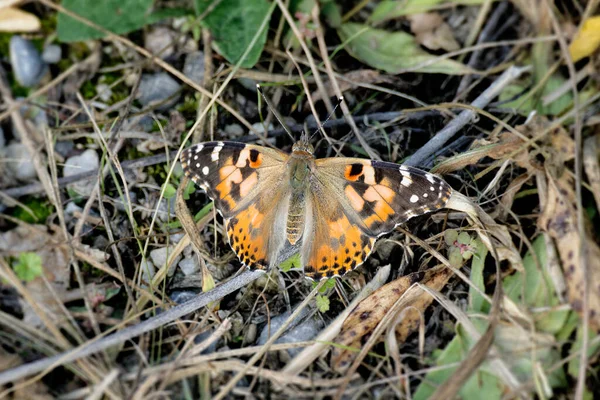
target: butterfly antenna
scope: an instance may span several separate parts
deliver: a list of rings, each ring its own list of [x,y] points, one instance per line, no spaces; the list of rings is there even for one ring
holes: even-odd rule
[[[264,100],[270,112],[274,113],[273,114],[284,130],[290,137],[294,142],[296,140],[295,139],[293,135],[289,129],[285,124],[282,119],[282,118],[275,108],[272,105],[270,101],[265,95],[262,90],[261,86],[258,83],[256,86],[257,90],[260,94]]]
[[[310,141],[319,131],[319,130],[324,129],[325,124],[329,121],[334,114],[337,109],[345,99],[342,95],[341,97],[339,97],[337,102],[334,107],[332,111],[327,117],[323,123],[319,125],[319,126],[315,131],[310,137],[308,140]]]

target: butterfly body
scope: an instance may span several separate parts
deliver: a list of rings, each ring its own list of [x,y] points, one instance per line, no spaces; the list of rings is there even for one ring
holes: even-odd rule
[[[242,263],[251,268],[267,269],[274,266],[280,253],[290,247],[298,247],[306,277],[320,279],[342,275],[362,264],[371,252],[376,239],[412,217],[442,208],[448,200],[452,189],[439,177],[414,168],[386,162],[353,158],[335,158],[315,159],[311,145],[304,141],[299,141],[293,147],[291,154],[264,147],[233,142],[207,142],[190,147],[183,152],[181,159],[185,173],[205,190],[223,216],[230,244]]]

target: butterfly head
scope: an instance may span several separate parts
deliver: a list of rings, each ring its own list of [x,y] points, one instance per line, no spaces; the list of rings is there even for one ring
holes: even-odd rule
[[[303,137],[302,139],[298,141],[293,145],[292,150],[293,153],[298,155],[302,155],[304,154],[308,156],[312,156],[314,152],[314,148],[309,142],[307,138]]]

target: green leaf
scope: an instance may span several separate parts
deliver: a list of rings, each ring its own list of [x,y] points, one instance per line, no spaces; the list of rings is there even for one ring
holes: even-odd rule
[[[62,6],[76,14],[116,34],[124,34],[142,28],[148,21],[154,0],[63,0]],[[105,36],[103,33],[70,17],[63,13],[59,13],[57,27],[58,37],[60,41],[67,42],[82,41],[101,38]]]
[[[450,75],[460,75],[473,72],[470,68],[454,60],[440,58],[425,51],[417,44],[413,36],[405,32],[389,32],[384,30],[371,28],[366,25],[355,23],[345,23],[338,30],[338,34],[343,42],[346,50],[354,57],[372,67],[380,69],[391,74],[397,74],[405,72],[438,73]]]
[[[380,2],[374,10],[373,13],[369,19],[369,22],[379,22],[404,16],[419,13],[424,13],[441,4],[472,5],[478,5],[482,4],[487,0],[452,0],[448,1],[442,0],[385,0]]]
[[[316,298],[316,303],[317,307],[321,313],[324,313],[330,310],[330,301],[328,297],[327,296],[317,295]]]
[[[13,215],[14,217],[23,221],[27,223],[44,223],[47,218],[54,212],[54,208],[49,202],[45,201],[35,198],[22,202],[28,208],[26,209],[19,207],[15,208]]]
[[[165,188],[164,197],[167,199],[173,198],[176,195],[177,191],[177,190],[172,184],[168,183]]]
[[[474,251],[477,251],[476,255],[471,262],[471,271],[470,278],[474,285],[481,290],[481,292],[485,293],[485,285],[483,273],[485,265],[485,261],[488,251],[486,247],[477,245],[478,240],[477,239],[472,242]],[[478,291],[471,287],[469,289],[469,299],[471,311],[480,312],[489,312],[489,304]],[[464,259],[466,252],[462,254]]]
[[[265,19],[270,17],[272,10],[271,4],[265,0],[223,0],[201,21],[212,32],[213,42],[219,52],[232,64],[237,64],[259,30]],[[239,64],[243,68],[251,68],[257,63],[266,42],[267,34],[267,29],[263,29],[259,34],[259,37],[245,59]],[[212,6],[215,0],[195,0],[197,14],[201,15]]]
[[[41,275],[43,271],[42,264],[42,260],[40,256],[36,253],[30,252],[19,253],[19,259],[13,264],[13,268],[16,274],[20,280],[24,281],[29,282],[35,279]]]
[[[514,301],[518,304],[523,304],[529,307],[536,308],[549,308],[549,310],[544,312],[539,312],[534,314],[536,328],[541,331],[549,333],[556,333],[561,330],[566,322],[571,311],[567,310],[551,310],[550,308],[561,304],[549,275],[545,242],[543,236],[538,236],[532,243],[532,251],[528,252],[523,259],[523,264],[524,272],[519,272],[505,278],[503,285],[506,294]]]
[[[281,263],[279,267],[283,272],[288,272],[293,269],[299,269],[301,265],[300,254],[296,253]]]

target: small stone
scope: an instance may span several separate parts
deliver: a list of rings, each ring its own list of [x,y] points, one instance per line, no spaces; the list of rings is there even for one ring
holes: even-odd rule
[[[108,102],[112,96],[113,93],[109,85],[102,83],[100,83],[96,85],[96,92],[101,101]]]
[[[175,247],[173,246],[166,247],[160,248],[150,251],[150,257],[152,261],[157,267],[162,268],[167,262],[169,258],[173,252]],[[171,277],[175,270],[175,267],[181,258],[179,254],[172,263],[167,275]]]
[[[169,296],[171,300],[177,304],[181,304],[186,302],[198,296],[198,293],[191,291],[175,291]]]
[[[38,51],[30,40],[23,39],[21,36],[15,35],[11,37],[9,46],[10,50],[10,61],[14,75],[19,84],[26,87],[31,87],[37,85],[46,72],[47,68]]]
[[[174,48],[175,34],[172,30],[164,27],[157,27],[149,31],[146,36],[145,39],[144,47],[153,54],[163,59],[165,59],[173,55],[175,50]]]
[[[293,343],[313,340],[322,328],[322,322],[318,321],[314,317],[309,317],[303,320],[311,311],[308,309],[304,309],[298,317],[299,323],[292,322],[292,324],[284,334],[275,341],[275,343]],[[288,311],[271,319],[270,330],[268,325],[264,327],[259,337],[258,344],[260,346],[265,344],[271,335],[273,335],[283,324],[291,314]],[[288,349],[287,351],[290,357],[293,357],[300,352],[303,348],[297,348],[295,349]]]
[[[242,126],[238,124],[234,123],[225,126],[224,130],[228,138],[237,138],[243,136],[245,132]]]
[[[79,174],[85,172],[95,170],[99,168],[99,157],[95,150],[89,149],[77,156],[74,156],[67,159],[63,171],[63,175],[65,177]],[[89,196],[93,190],[97,181],[93,180],[87,180],[74,183],[70,187],[77,193],[83,196]]]
[[[189,79],[198,84],[202,84],[204,75],[205,68],[204,63],[204,53],[201,51],[197,51],[190,53],[186,56],[183,69],[183,72]]]
[[[25,145],[18,143],[12,143],[3,150],[4,157],[5,159],[7,172],[10,173],[20,181],[29,181],[35,179],[37,175],[32,159],[32,157]]]
[[[58,45],[49,45],[44,48],[44,49],[41,56],[43,61],[49,64],[55,64],[59,62],[61,60],[62,56],[62,50],[60,46]]]
[[[142,279],[145,283],[144,282],[141,286],[144,288],[148,288],[148,285],[152,280],[156,272],[156,268],[152,262],[153,261],[147,260],[143,260],[140,266],[142,273]]]
[[[178,265],[184,275],[187,276],[195,274],[199,271],[200,271],[200,266],[198,260],[197,262],[197,257],[193,257],[189,258],[186,258],[181,261],[180,261]]]
[[[70,141],[57,141],[55,144],[54,149],[58,154],[65,158],[68,158],[71,154],[75,147],[74,142]]]
[[[144,107],[149,105],[152,103],[161,103],[172,96],[174,96],[172,99],[158,107],[159,110],[165,110],[170,108],[176,103],[179,96],[175,96],[180,89],[180,84],[176,81],[167,73],[156,73],[142,76],[137,97],[140,102]]]
[[[265,128],[263,123],[259,122],[252,124],[253,129],[260,133],[265,133]],[[274,128],[272,123],[270,123],[268,127],[267,131],[273,130]]]

